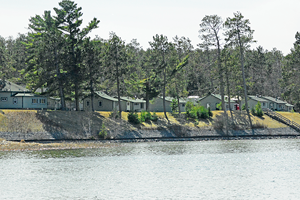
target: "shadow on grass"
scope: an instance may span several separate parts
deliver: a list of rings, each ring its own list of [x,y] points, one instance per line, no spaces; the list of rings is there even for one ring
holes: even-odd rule
[[[55,139],[64,139],[68,138],[72,139],[83,138],[87,138],[97,136],[102,126],[102,122],[104,118],[103,116],[96,112],[87,112],[65,111],[38,111],[36,114],[37,119],[39,119],[43,124],[44,130],[51,134]]]

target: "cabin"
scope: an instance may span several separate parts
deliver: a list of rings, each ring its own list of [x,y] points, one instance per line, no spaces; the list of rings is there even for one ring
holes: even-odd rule
[[[215,94],[209,94],[206,96],[201,98],[198,102],[201,106],[203,106],[208,109],[209,107],[211,111],[218,110],[217,105],[222,101],[221,99],[221,95]],[[236,105],[237,103],[233,100],[231,98],[230,103],[228,103],[228,99],[225,97],[224,97],[225,102],[225,106],[226,110],[229,110],[229,105],[231,109],[232,110],[236,110]]]
[[[47,100],[47,109],[56,110],[62,109],[61,108],[61,102],[60,98],[48,97]]]
[[[146,101],[141,99],[134,99],[127,97],[120,97],[122,101],[121,100],[121,104],[122,110],[124,110],[128,112],[132,111],[137,112],[139,112],[146,109],[145,106],[146,108]],[[123,109],[124,108],[126,109]]]
[[[119,110],[118,101],[118,99],[110,96],[100,91],[96,91],[95,94],[94,98],[93,105],[95,111],[108,111]],[[92,105],[91,97],[87,97],[83,99],[83,110],[86,111],[91,111],[92,109]],[[125,110],[125,106],[123,104],[123,108],[120,109]]]
[[[287,102],[283,101],[278,98],[275,98],[267,96],[262,96],[260,97],[268,101],[269,102],[268,107],[268,108],[275,111],[288,111],[287,105],[286,107]]]
[[[269,106],[269,101],[265,99],[261,98],[261,96],[248,95],[248,107],[250,110],[256,106],[259,101],[261,103],[261,107],[262,109],[264,108],[268,108]],[[246,101],[242,101],[242,104],[246,103],[244,102]]]
[[[0,92],[0,109],[47,109],[47,97],[35,94],[30,91],[23,86],[7,81],[5,81],[5,83]]]
[[[156,97],[158,98],[154,98],[150,103],[149,110],[152,112],[164,112],[163,103],[163,97]],[[166,112],[172,112],[171,105],[172,100],[176,98],[169,97],[165,97],[165,102]],[[180,98],[179,101],[180,106],[180,110],[181,112],[185,112],[185,107],[187,100],[182,98]]]

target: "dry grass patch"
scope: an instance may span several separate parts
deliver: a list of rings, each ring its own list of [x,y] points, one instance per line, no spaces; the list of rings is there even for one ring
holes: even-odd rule
[[[252,116],[253,121],[253,125],[255,123],[259,124],[262,124],[268,128],[284,128],[288,126],[284,124],[273,119],[266,115],[265,115],[261,118],[260,118],[256,116]]]
[[[32,110],[4,110],[0,117],[0,131],[5,132],[17,132],[22,133],[35,132],[39,132],[43,131],[43,125],[40,120],[38,120],[36,116],[37,112],[38,111]]]
[[[295,112],[294,113],[288,112],[278,112],[278,114],[280,114],[285,117],[289,119],[290,120],[291,120],[299,124],[300,124],[300,114]]]
[[[62,149],[60,150],[69,149],[74,149],[93,148],[101,148],[109,146],[113,146],[110,144],[105,144],[98,142],[86,142],[82,143],[80,142],[78,143],[74,142],[66,143],[68,142],[58,143],[49,143],[45,144],[41,143],[35,143],[17,142],[7,141],[1,138],[0,143],[0,151],[18,151],[37,150],[57,150]],[[113,144],[113,145],[117,145],[119,144]]]

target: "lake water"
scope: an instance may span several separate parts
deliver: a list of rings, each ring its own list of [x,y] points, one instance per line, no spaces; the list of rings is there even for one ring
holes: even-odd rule
[[[40,199],[70,200],[93,199],[176,199],[292,199],[300,199],[300,140],[294,139],[277,139],[275,140],[250,140],[216,141],[178,142],[130,143],[122,144],[113,144],[107,147],[98,149],[41,151],[15,152],[0,152],[0,200]]]

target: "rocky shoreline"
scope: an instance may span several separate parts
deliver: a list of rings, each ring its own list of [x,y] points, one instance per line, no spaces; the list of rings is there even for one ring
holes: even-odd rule
[[[81,141],[91,141],[93,140],[107,142],[128,142],[151,141],[184,141],[205,140],[222,139],[226,140],[241,139],[253,139],[276,138],[300,137],[300,133],[291,128],[287,127],[288,128],[273,128],[246,130],[230,130],[228,136],[224,131],[220,130],[208,129],[195,129],[197,130],[190,129],[182,130],[166,129],[162,129],[142,130],[144,129],[117,131],[111,131],[109,134],[109,138],[105,140],[98,139],[87,134],[77,134],[79,133],[74,134],[66,133],[62,132],[58,133],[38,132],[34,133],[16,133],[0,132],[0,138],[11,141],[18,141],[22,140],[27,141],[60,141],[64,140]]]

